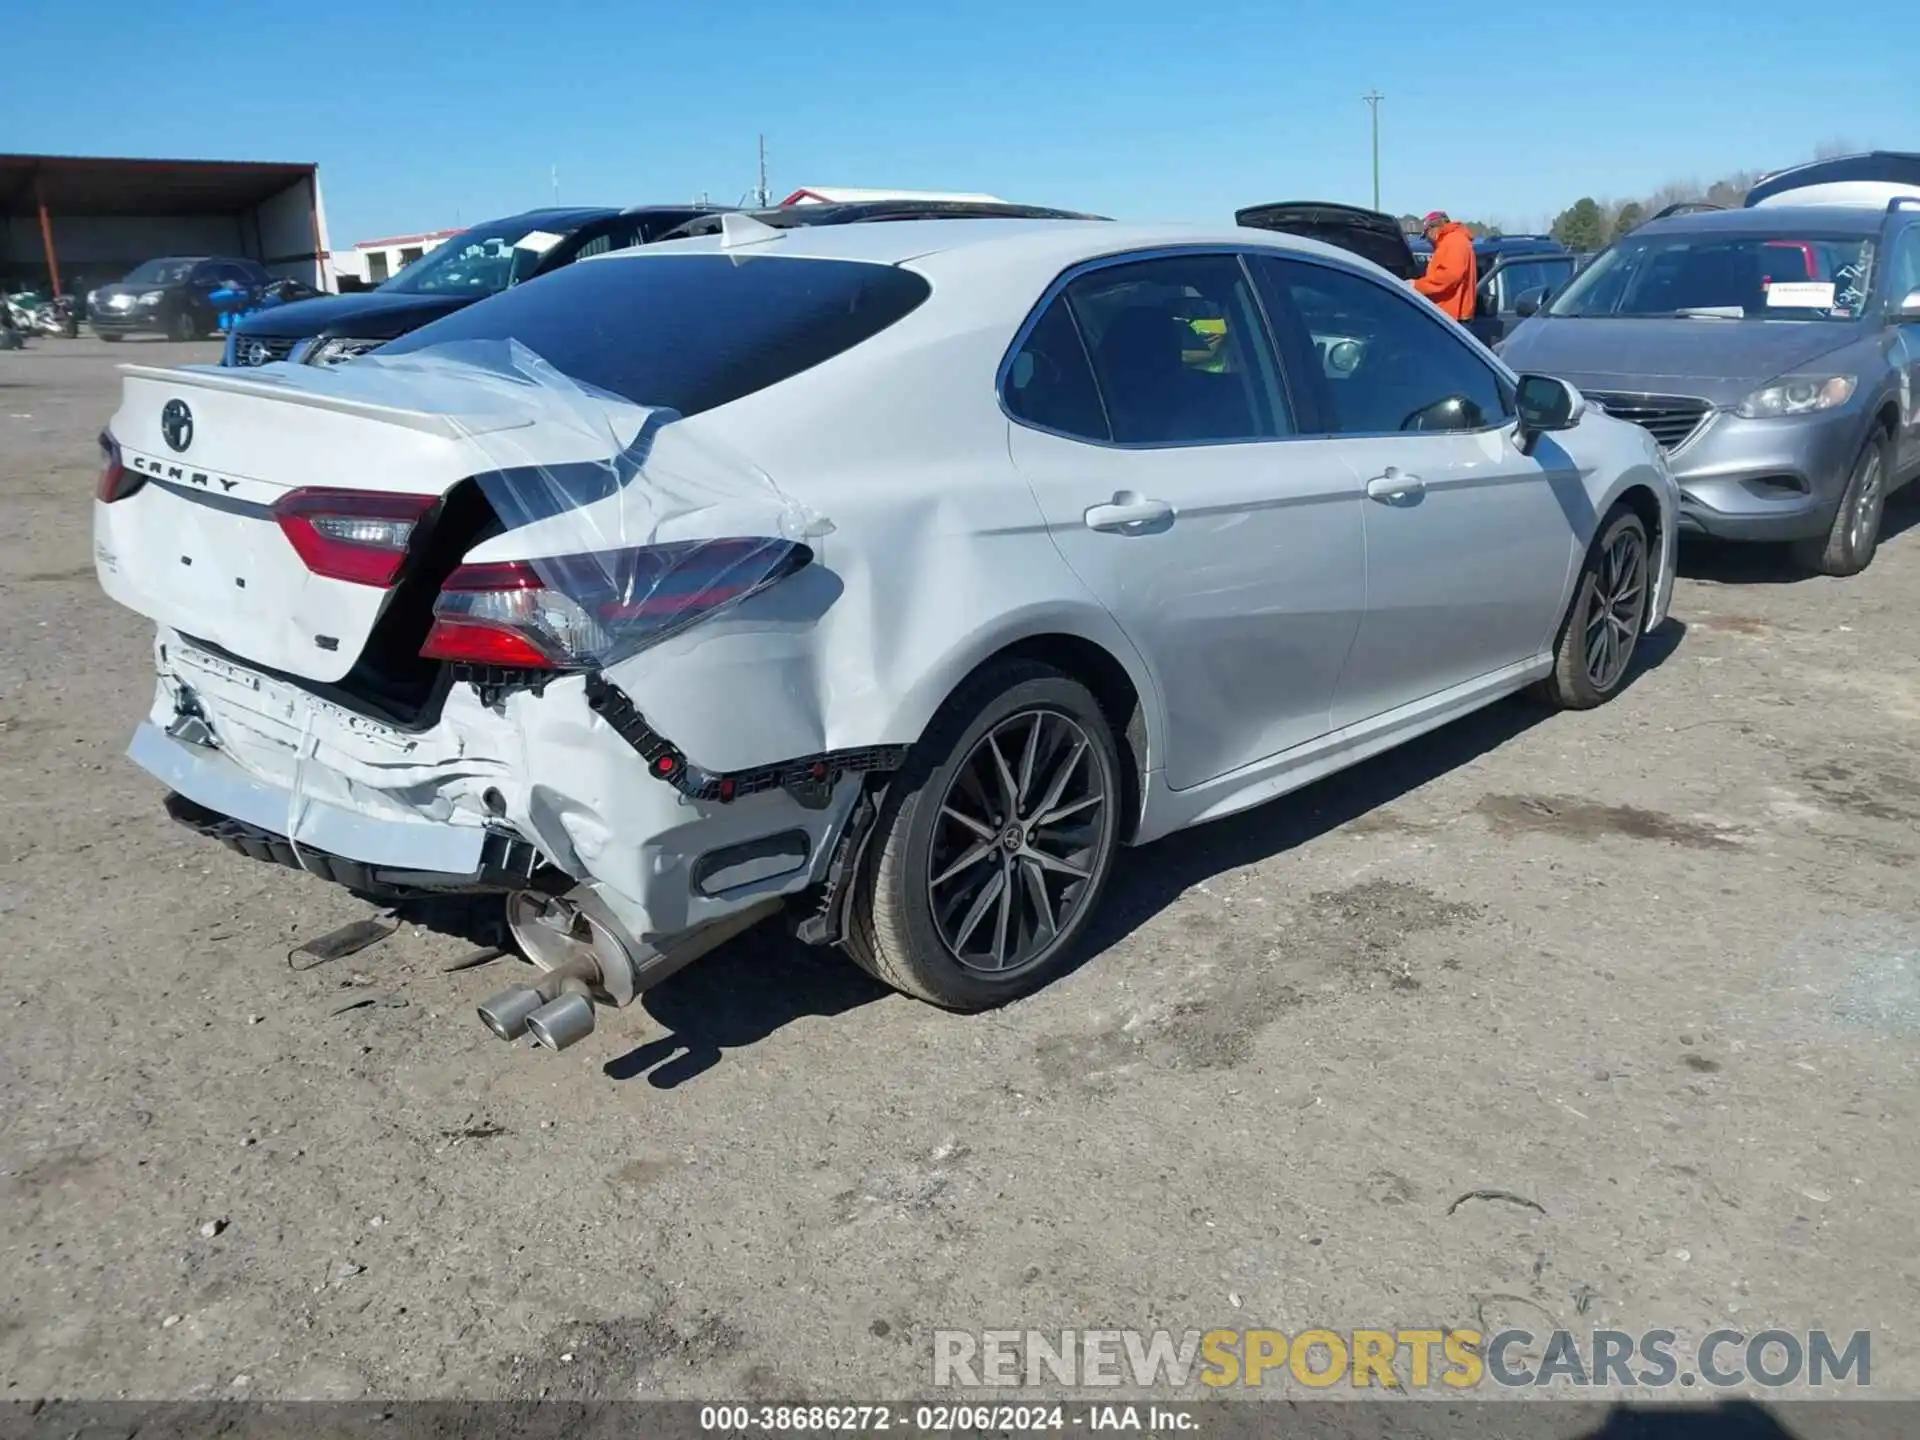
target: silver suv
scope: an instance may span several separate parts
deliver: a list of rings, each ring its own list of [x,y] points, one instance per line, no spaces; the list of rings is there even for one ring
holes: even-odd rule
[[[1874,558],[1886,496],[1920,470],[1920,158],[1875,155],[1805,166],[1757,185],[1741,210],[1674,215],[1651,222],[1606,250],[1505,342],[1502,357],[1519,370],[1556,374],[1615,416],[1640,423],[1658,439],[1680,484],[1682,529],[1728,539],[1789,542],[1803,565],[1830,576],[1858,573]]]

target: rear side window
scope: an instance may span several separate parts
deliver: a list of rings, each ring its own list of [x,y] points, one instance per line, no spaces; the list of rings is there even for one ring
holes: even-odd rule
[[[1076,438],[1108,442],[1112,437],[1081,338],[1064,298],[1051,301],[1008,365],[1003,393],[1009,412],[1017,419]]]
[[[925,278],[897,267],[869,263],[765,256],[654,256],[571,265],[442,318],[382,347],[382,355],[405,354],[452,342],[517,340],[564,374],[640,404],[693,415],[767,388],[861,344],[912,312],[931,294]]]
[[[1084,340],[1114,441],[1123,444],[1197,444],[1276,438],[1291,431],[1286,404],[1261,316],[1238,259],[1228,254],[1195,254],[1100,266],[1071,281],[1064,293]]]

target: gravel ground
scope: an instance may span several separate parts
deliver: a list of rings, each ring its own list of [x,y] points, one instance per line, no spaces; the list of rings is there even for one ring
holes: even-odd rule
[[[511,963],[447,973],[472,944],[448,912],[356,956],[296,972],[289,949],[371,909],[321,882],[243,860],[167,821],[155,786],[121,754],[149,699],[148,626],[99,594],[88,554],[94,436],[116,403],[115,361],[213,359],[215,347],[78,341],[0,355],[0,815],[0,1373],[13,1397],[890,1396],[930,1392],[933,1329],[1003,1326],[1349,1326],[1872,1329],[1875,1391],[1920,1395],[1920,1088],[1920,640],[1920,533],[1898,534],[1859,579],[1797,581],[1756,551],[1689,552],[1671,624],[1628,693],[1597,713],[1553,717],[1510,703],[1264,809],[1127,854],[1110,895],[1098,955],[1044,993],[995,1014],[959,1019],[883,992],[839,959],[758,931],[684,972],[562,1056],[501,1045],[472,1016]],[[1890,509],[1890,530],[1920,528],[1920,495]],[[1530,1204],[1454,1200],[1474,1189],[1508,1190]]]

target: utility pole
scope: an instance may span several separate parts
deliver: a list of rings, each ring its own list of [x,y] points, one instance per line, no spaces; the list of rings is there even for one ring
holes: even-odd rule
[[[758,136],[758,187],[756,193],[757,206],[762,209],[770,207],[770,195],[767,178],[766,149],[764,133]]]
[[[559,200],[559,189],[557,171],[557,165],[551,166],[550,177],[552,200],[556,206]]]
[[[1380,207],[1379,132],[1378,104],[1385,97],[1376,90],[1371,90],[1361,98],[1369,104],[1372,124],[1372,185],[1373,207],[1377,212]]]

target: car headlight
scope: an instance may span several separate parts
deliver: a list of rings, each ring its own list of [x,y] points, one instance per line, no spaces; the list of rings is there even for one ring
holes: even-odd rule
[[[1835,408],[1846,403],[1854,394],[1857,384],[1856,377],[1849,375],[1783,376],[1746,397],[1735,410],[1738,415],[1748,419],[1797,416]]]
[[[156,305],[162,302],[165,297],[165,292],[161,290],[151,290],[142,294],[138,298],[138,303],[142,305]]]
[[[383,340],[367,339],[337,338],[323,341],[312,347],[303,357],[306,364],[331,366],[356,357],[385,344]]]

